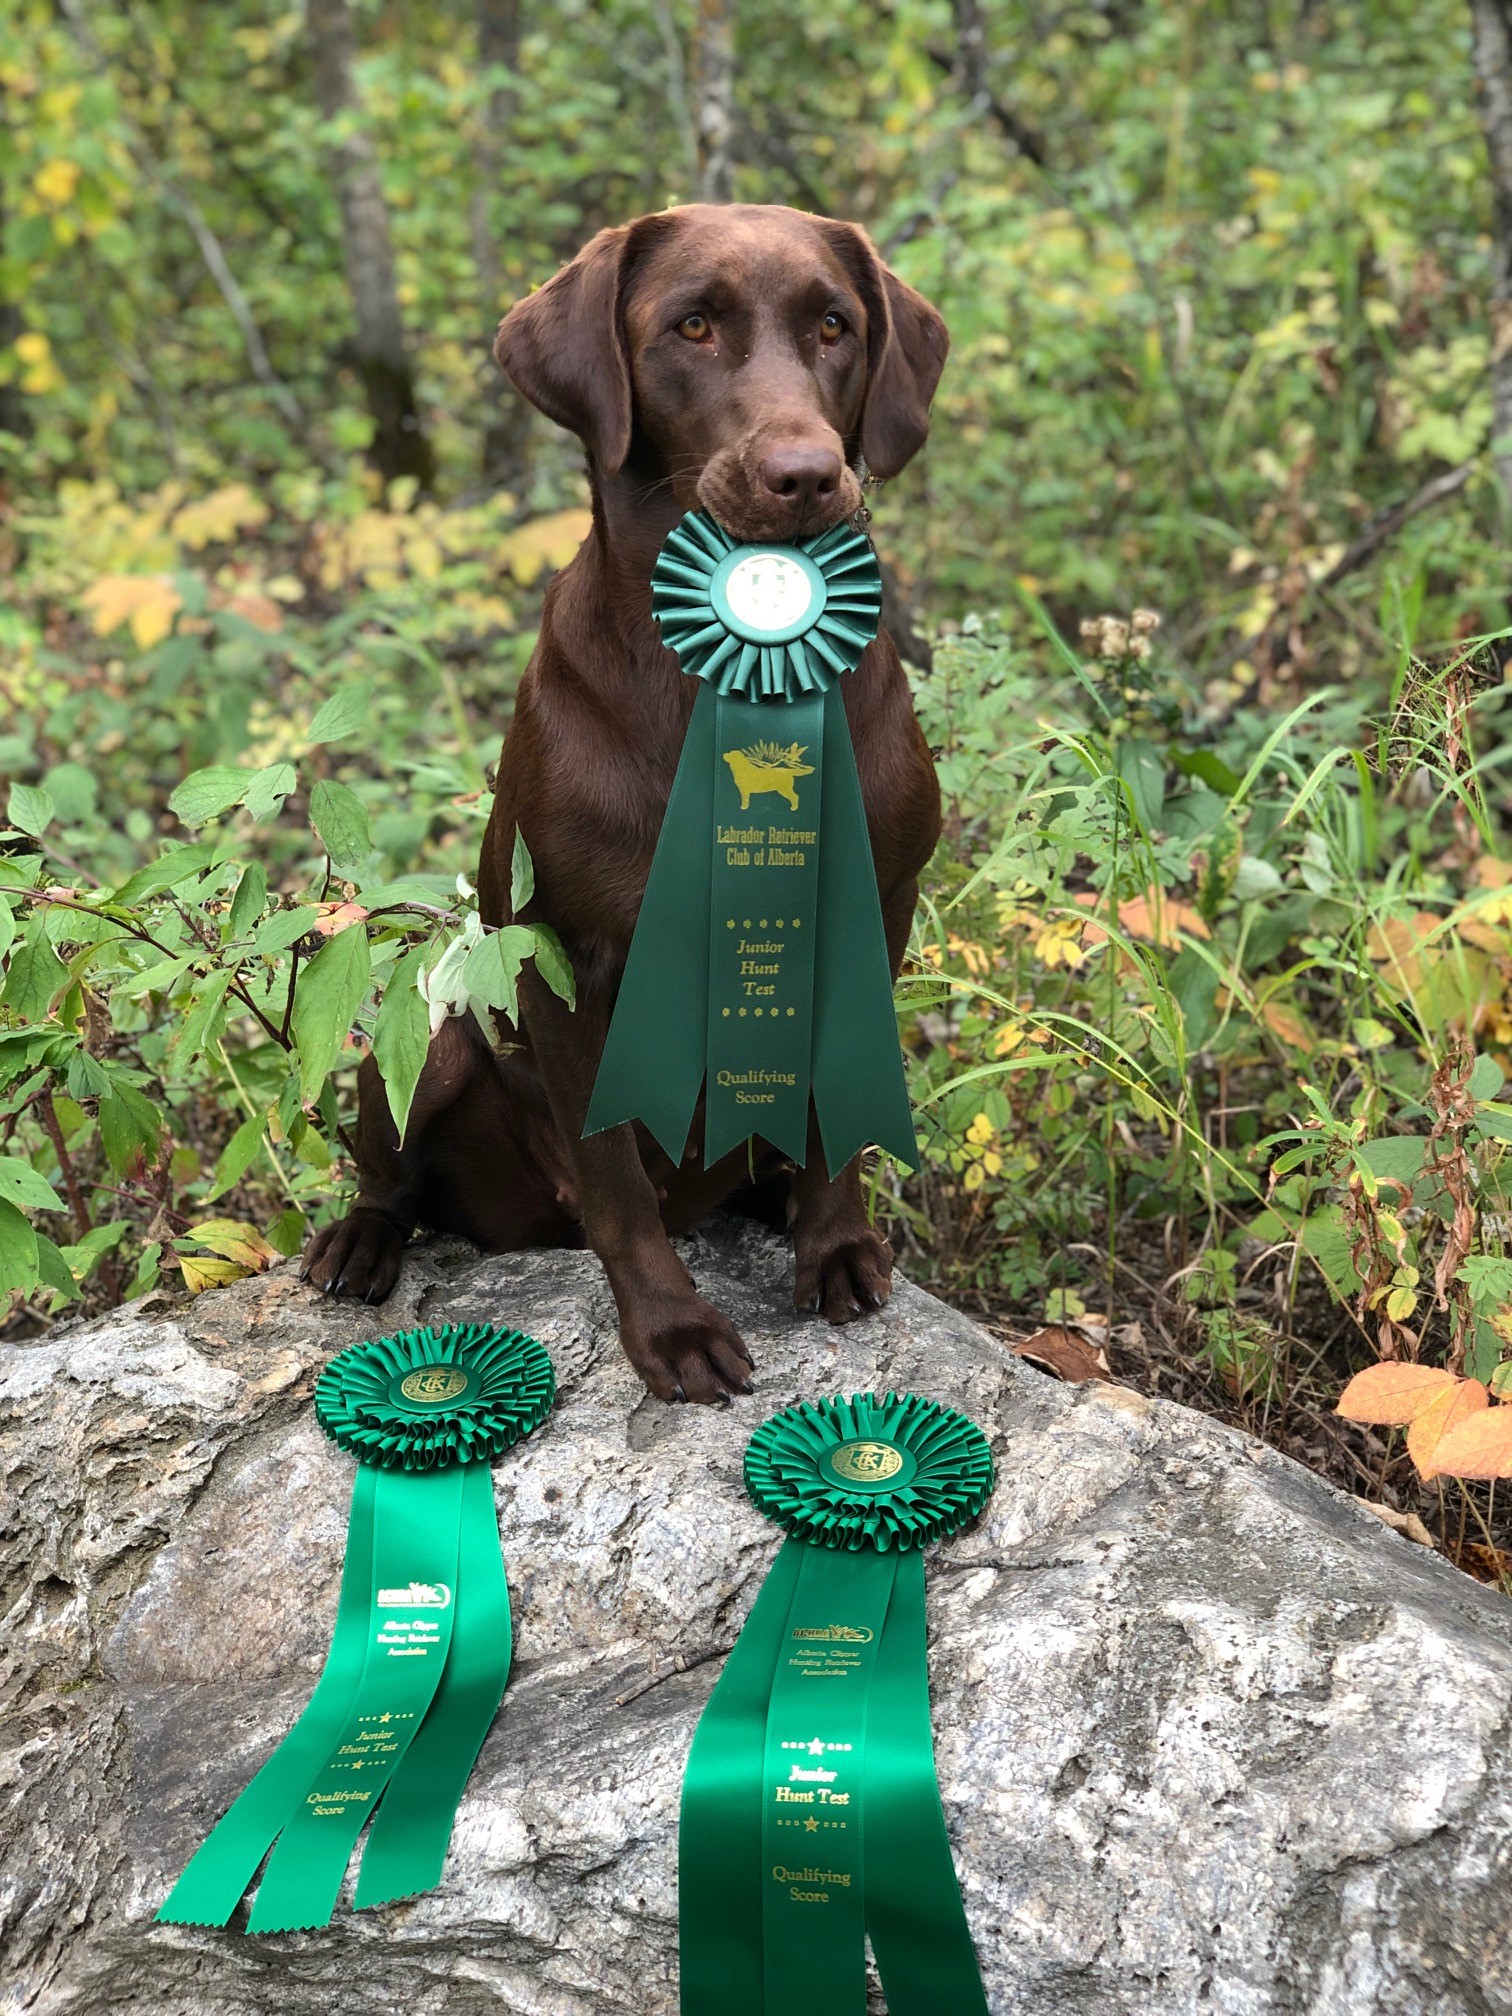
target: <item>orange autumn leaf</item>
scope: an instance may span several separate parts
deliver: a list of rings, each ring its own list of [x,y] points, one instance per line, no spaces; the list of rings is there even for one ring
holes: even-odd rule
[[[1406,1441],[1408,1453],[1422,1478],[1427,1479],[1438,1473],[1437,1454],[1442,1438],[1462,1422],[1487,1409],[1490,1403],[1487,1389],[1479,1380],[1465,1379],[1454,1387],[1438,1395],[1416,1413],[1408,1427]]]
[[[1388,1361],[1369,1367],[1351,1379],[1338,1400],[1336,1411],[1347,1419],[1375,1425],[1407,1425],[1417,1413],[1443,1393],[1452,1391],[1459,1381],[1445,1369],[1402,1361]]]
[[[1434,1473],[1470,1479],[1493,1479],[1512,1475],[1512,1407],[1499,1406],[1475,1412],[1442,1437],[1434,1456]]]
[[[1144,893],[1120,901],[1118,907],[1119,925],[1129,935],[1169,948],[1179,947],[1183,932],[1204,940],[1211,939],[1211,929],[1194,907],[1175,899],[1157,886]],[[1082,945],[1089,948],[1104,942],[1107,934],[1100,922],[1090,922],[1082,933]],[[1089,908],[1106,907],[1105,899],[1096,892],[1084,891],[1075,895],[1076,904]]]
[[[1263,1004],[1260,1011],[1262,1019],[1273,1034],[1290,1047],[1306,1054],[1315,1048],[1316,1039],[1297,1009],[1285,1002],[1273,1000]]]

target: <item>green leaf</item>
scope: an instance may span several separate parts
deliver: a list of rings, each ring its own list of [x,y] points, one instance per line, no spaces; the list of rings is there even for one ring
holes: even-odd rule
[[[1488,1055],[1481,1055],[1476,1058],[1472,1071],[1468,1088],[1472,1097],[1478,1101],[1495,1100],[1505,1082],[1505,1074],[1494,1058]]]
[[[131,1301],[144,1294],[157,1285],[160,1278],[159,1262],[163,1248],[161,1241],[151,1241],[144,1248],[132,1280],[125,1292],[124,1300]]]
[[[157,1107],[137,1089],[118,1079],[113,1084],[111,1093],[99,1103],[99,1125],[101,1141],[112,1169],[118,1174],[126,1174],[137,1158],[149,1159],[155,1156],[163,1125],[162,1117]]]
[[[240,767],[210,766],[193,773],[179,785],[169,797],[168,806],[184,824],[192,828],[200,826],[242,803],[257,773]]]
[[[374,1057],[383,1080],[389,1107],[402,1146],[414,1092],[429,1048],[429,1007],[417,989],[429,948],[423,946],[406,953],[395,968],[385,990],[375,1023]]]
[[[257,953],[271,956],[286,950],[299,939],[315,930],[318,912],[314,905],[299,905],[292,908],[276,911],[262,921],[253,935],[252,946]]]
[[[29,1220],[12,1204],[0,1200],[0,1295],[15,1290],[28,1292],[38,1285],[39,1276],[37,1236]]]
[[[1483,1254],[1473,1254],[1466,1257],[1455,1277],[1468,1288],[1472,1304],[1480,1314],[1512,1302],[1512,1258]]]
[[[64,1209],[64,1203],[51,1184],[26,1162],[12,1157],[0,1158],[0,1197],[20,1206],[47,1209]]]
[[[311,820],[336,872],[346,879],[354,879],[361,871],[373,850],[365,808],[348,786],[328,780],[320,780],[312,789],[310,804]]]
[[[1181,953],[1170,968],[1169,986],[1181,1010],[1188,1051],[1195,1051],[1203,1046],[1212,1030],[1219,975],[1213,964],[1189,948]]]
[[[1251,901],[1276,893],[1283,887],[1282,876],[1270,863],[1257,856],[1242,855],[1230,891],[1235,899],[1242,902]]]
[[[259,822],[276,815],[297,784],[297,774],[292,764],[282,762],[267,767],[257,772],[245,794],[245,807],[255,820]]]
[[[356,924],[332,937],[305,967],[297,983],[292,1029],[300,1065],[301,1097],[307,1104],[318,1095],[347,1037],[367,993],[370,976],[370,952],[365,928]]]
[[[257,922],[266,907],[268,889],[266,871],[260,862],[253,862],[244,871],[238,883],[229,914],[229,934],[232,939],[244,936]]]
[[[337,741],[351,734],[364,725],[369,711],[370,687],[363,683],[339,689],[318,710],[308,732],[308,741],[313,744]]]
[[[89,820],[95,811],[98,800],[98,786],[95,774],[83,765],[72,761],[67,761],[51,766],[44,778],[44,788],[54,802],[57,816],[64,825],[75,825]]]
[[[256,1115],[242,1122],[230,1139],[217,1162],[212,1184],[204,1202],[214,1202],[236,1185],[256,1157],[263,1142],[267,1119],[267,1115]]]
[[[557,935],[549,926],[539,923],[530,927],[535,937],[535,962],[541,977],[552,991],[571,1007],[575,1006],[575,972]]]
[[[511,913],[517,919],[534,892],[533,862],[521,831],[516,826],[513,849],[510,901]]]
[[[1165,760],[1153,744],[1143,738],[1131,737],[1119,744],[1117,756],[1117,773],[1128,789],[1137,823],[1147,834],[1158,826],[1165,799]]]
[[[155,861],[137,871],[115,890],[111,899],[113,903],[129,908],[139,903],[146,897],[178,884],[211,864],[215,851],[214,843],[206,841],[178,846],[164,853]]]
[[[1410,1187],[1421,1173],[1427,1145],[1425,1138],[1410,1136],[1380,1138],[1362,1143],[1357,1152],[1359,1161],[1377,1178],[1394,1179]]]
[[[1184,775],[1197,778],[1216,792],[1230,798],[1239,790],[1242,778],[1226,763],[1209,749],[1175,753],[1174,760],[1176,766]]]
[[[0,958],[4,958],[15,939],[17,932],[15,914],[7,903],[0,901]]]
[[[507,926],[497,931],[486,933],[469,953],[462,969],[462,982],[476,1010],[501,1009],[512,1023],[518,1024],[518,974],[525,958],[535,952],[535,933],[529,926]]]
[[[82,1299],[80,1290],[62,1253],[55,1242],[38,1232],[36,1236],[38,1274],[42,1282],[52,1289],[63,1303]]]
[[[1475,1133],[1495,1140],[1512,1141],[1512,1103],[1488,1100],[1479,1104],[1476,1115]]]
[[[171,1047],[174,1056],[181,1061],[191,1060],[211,1048],[225,1028],[226,1018],[225,1000],[233,975],[223,971],[211,975],[192,999],[174,1034]]]
[[[290,1204],[268,1229],[267,1234],[270,1243],[286,1258],[293,1257],[298,1254],[304,1242],[307,1227],[304,1213],[295,1205]]]
[[[68,1061],[66,1079],[69,1096],[78,1101],[103,1096],[109,1091],[111,1082],[109,1075],[102,1063],[81,1047],[74,1049]]]
[[[52,821],[54,814],[54,802],[49,793],[43,788],[15,782],[11,785],[8,797],[7,814],[10,825],[22,832],[34,837],[40,837]]]
[[[44,914],[39,913],[32,921],[19,947],[12,952],[0,1001],[25,1022],[40,1022],[45,1019],[54,1001],[67,983],[68,974],[46,934]]]
[[[1395,1039],[1393,1029],[1373,1017],[1358,1017],[1351,1022],[1351,1033],[1356,1043],[1363,1049],[1370,1052],[1389,1047]]]

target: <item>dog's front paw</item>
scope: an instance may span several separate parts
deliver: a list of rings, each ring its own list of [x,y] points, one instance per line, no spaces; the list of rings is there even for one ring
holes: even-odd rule
[[[626,1354],[651,1393],[662,1400],[725,1405],[735,1394],[750,1394],[753,1360],[731,1320],[691,1290],[684,1296],[663,1296],[621,1325],[621,1340]]]
[[[859,1226],[810,1243],[797,1235],[794,1304],[799,1311],[822,1312],[832,1325],[844,1324],[881,1307],[890,1296],[893,1259],[891,1243],[864,1223]]]
[[[398,1280],[408,1235],[381,1213],[358,1205],[346,1218],[316,1233],[306,1250],[300,1275],[323,1292],[374,1303],[385,1300]]]

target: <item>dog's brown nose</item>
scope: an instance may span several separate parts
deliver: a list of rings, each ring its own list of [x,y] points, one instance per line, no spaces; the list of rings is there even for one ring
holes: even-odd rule
[[[828,502],[834,495],[841,479],[842,463],[839,454],[826,447],[791,441],[771,449],[759,462],[759,473],[766,490],[789,505],[801,517],[813,507]]]

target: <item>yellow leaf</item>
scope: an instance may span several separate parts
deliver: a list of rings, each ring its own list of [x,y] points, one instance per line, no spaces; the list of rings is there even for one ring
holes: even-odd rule
[[[1451,1391],[1459,1381],[1446,1369],[1400,1361],[1388,1361],[1367,1368],[1351,1379],[1338,1400],[1336,1411],[1344,1417],[1359,1422],[1380,1425],[1406,1425],[1442,1392]]]
[[[1434,1473],[1472,1479],[1491,1479],[1512,1475],[1512,1407],[1498,1406],[1477,1411],[1442,1436],[1433,1454]]]
[[[589,510],[574,508],[534,519],[508,535],[499,549],[500,561],[521,585],[529,586],[547,569],[554,570],[566,565],[588,534],[592,521]]]
[[[81,176],[80,166],[75,162],[63,159],[57,159],[47,162],[33,179],[33,188],[42,201],[50,207],[57,208],[69,202],[76,192]]]
[[[209,1220],[190,1228],[186,1236],[246,1272],[257,1271],[282,1257],[253,1225],[222,1218]],[[203,1266],[209,1263],[196,1259],[195,1264]]]
[[[178,1256],[184,1282],[191,1293],[196,1295],[209,1288],[225,1285],[243,1277],[251,1270],[224,1259],[207,1259],[196,1256]]]
[[[97,637],[108,635],[126,621],[139,648],[147,649],[169,635],[183,602],[171,580],[164,576],[132,575],[106,575],[93,582],[80,598]]]
[[[1467,1379],[1439,1395],[1417,1413],[1408,1427],[1406,1441],[1408,1453],[1422,1477],[1427,1480],[1437,1473],[1436,1452],[1444,1435],[1470,1417],[1485,1410],[1489,1404],[1488,1390],[1479,1380]]]
[[[245,483],[233,483],[181,507],[171,520],[171,530],[174,536],[193,550],[199,550],[210,544],[226,544],[242,531],[256,529],[266,522],[270,514],[268,505]]]
[[[964,1176],[964,1187],[966,1191],[971,1192],[981,1188],[985,1181],[985,1173],[981,1163],[973,1162],[966,1168]]]

